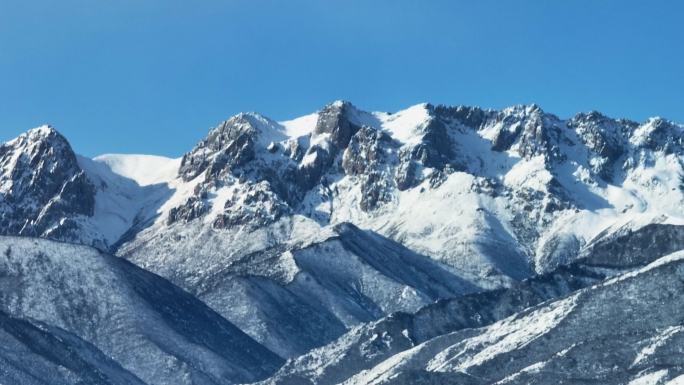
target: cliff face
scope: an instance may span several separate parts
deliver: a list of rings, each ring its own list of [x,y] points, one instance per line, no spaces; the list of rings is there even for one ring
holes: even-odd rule
[[[95,188],[78,165],[76,156],[65,138],[52,128],[47,126],[31,130],[15,139],[0,146],[0,233],[44,237],[62,240],[78,240],[81,229],[80,218],[93,216],[95,201]]]

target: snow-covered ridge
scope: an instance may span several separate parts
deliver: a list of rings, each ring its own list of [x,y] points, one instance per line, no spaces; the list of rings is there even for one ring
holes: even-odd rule
[[[286,121],[277,122],[286,129],[284,130],[288,136],[296,138],[297,137],[305,136],[311,133],[315,127],[318,119],[318,113],[314,113],[307,115]]]
[[[104,163],[115,173],[127,178],[131,179],[141,186],[163,183],[168,183],[178,176],[178,169],[180,165],[181,158],[173,158],[151,155],[127,154],[105,154],[93,158],[94,161]]]
[[[431,119],[428,103],[421,103],[395,113],[388,113],[376,112],[372,114],[377,118],[379,124],[379,128],[386,132],[395,139],[404,144],[411,144],[419,141],[420,131]]]
[[[425,125],[430,119],[429,105],[426,103],[420,103],[400,111],[392,113],[384,112],[367,112],[356,109],[352,114],[351,119],[360,126],[368,126],[385,131],[395,139],[403,143],[410,143],[417,140],[421,126]],[[295,138],[311,134],[315,127],[319,116],[318,112],[285,121],[278,122],[279,125],[285,127],[285,131],[289,137]],[[330,104],[333,106],[341,107],[348,102],[341,101],[337,101]]]

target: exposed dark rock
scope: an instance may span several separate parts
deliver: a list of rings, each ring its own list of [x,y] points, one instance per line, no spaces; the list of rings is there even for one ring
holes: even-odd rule
[[[455,107],[449,106],[439,105],[433,108],[435,115],[443,119],[452,119],[457,121],[467,127],[477,130],[481,128],[485,124],[492,114],[492,111],[486,111],[478,107],[456,106]]]
[[[403,150],[399,154],[400,162],[395,171],[395,180],[398,190],[403,191],[416,186],[420,181],[418,173],[419,169],[419,165],[411,159],[410,152]]]
[[[191,196],[183,205],[170,209],[167,219],[167,224],[169,225],[181,221],[187,222],[202,217],[210,208],[209,203],[200,197],[196,196]]]
[[[645,226],[636,231],[628,229],[614,234],[607,238],[601,235],[597,236],[596,240],[590,243],[589,251],[582,258],[585,263],[598,266],[615,267],[632,267],[644,265],[644,261],[651,262],[659,256],[666,255],[684,249],[684,226],[652,223]]]
[[[250,185],[246,191],[241,191],[239,195],[235,195],[225,203],[224,210],[215,220],[213,224],[214,228],[223,228],[240,225],[247,225],[252,228],[258,228],[272,223],[276,221],[284,215],[289,213],[289,206],[284,202],[270,189],[270,185],[266,182],[261,182],[254,185]]]
[[[387,157],[386,152],[394,147],[388,135],[370,127],[363,127],[352,137],[342,159],[342,167],[346,174],[358,177],[361,184],[362,195],[360,204],[360,208],[365,211],[370,211],[378,207],[381,203],[389,201],[392,195],[392,185],[387,177],[390,172],[387,166]]]
[[[592,112],[585,114],[578,114],[567,123],[568,127],[574,129],[578,134],[585,146],[594,153],[598,158],[591,163],[593,167],[592,171],[608,182],[613,182],[613,178],[616,162],[624,155],[628,145],[627,141],[634,128],[635,124],[631,122],[613,120],[597,112]]]
[[[196,145],[192,151],[184,155],[179,170],[179,175],[186,181],[193,179],[208,169],[206,180],[218,177],[225,173],[231,172],[234,168],[245,164],[254,157],[254,138],[256,134],[256,128],[250,116],[246,114],[240,114],[222,123],[217,127],[211,130],[206,138]]]
[[[354,107],[350,103],[344,102],[336,102],[325,107],[319,114],[317,123],[312,135],[312,139],[324,135],[329,135],[329,140],[325,140],[321,143],[312,145],[305,154],[303,160],[308,160],[300,163],[297,176],[297,182],[303,190],[309,190],[318,184],[325,172],[332,167],[336,157],[348,146],[352,136],[361,128],[352,122],[349,115]]]
[[[337,102],[326,106],[319,113],[317,124],[313,132],[314,136],[325,134],[330,134],[332,143],[338,151],[346,148],[352,136],[361,128],[350,120],[349,115],[354,108],[351,103],[345,102]]]

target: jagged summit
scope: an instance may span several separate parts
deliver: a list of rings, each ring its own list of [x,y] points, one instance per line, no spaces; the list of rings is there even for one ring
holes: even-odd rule
[[[49,126],[43,126],[31,130],[0,146],[0,233],[39,236],[66,240],[76,236],[79,231],[78,218],[93,215],[95,189],[78,165],[76,156],[66,139],[53,128]]]
[[[48,151],[71,151],[70,146],[66,138],[53,127],[49,125],[43,125],[29,130],[14,139],[7,142],[1,145],[6,149],[11,148],[21,149],[23,151],[35,151],[39,150]],[[43,148],[39,144],[44,142],[46,143]]]
[[[42,137],[44,137],[56,134],[57,135],[62,136],[52,125],[46,124],[29,130],[25,133],[30,137],[44,136]]]

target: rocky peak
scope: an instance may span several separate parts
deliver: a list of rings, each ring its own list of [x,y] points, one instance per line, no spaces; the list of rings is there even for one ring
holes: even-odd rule
[[[183,156],[179,170],[179,175],[186,181],[193,179],[209,168],[209,173],[206,177],[216,176],[220,173],[244,164],[254,157],[254,145],[257,133],[256,117],[251,114],[241,113],[223,122],[216,127],[210,130],[206,138],[201,141],[188,153]]]
[[[324,107],[319,113],[317,124],[313,132],[313,136],[317,136],[323,134],[329,134],[331,142],[338,149],[345,149],[353,134],[360,128],[359,125],[352,123],[351,115],[357,110],[351,103],[344,101],[336,101]]]
[[[319,183],[323,175],[332,165],[337,156],[347,148],[352,137],[362,127],[354,121],[353,116],[357,112],[355,107],[349,102],[337,101],[326,106],[319,112],[318,119],[310,140],[310,145],[298,167],[297,179],[301,187],[305,190],[309,190]]]
[[[684,127],[668,120],[661,118],[651,118],[645,123],[634,130],[631,140],[633,143],[641,148],[653,151],[661,151],[667,154],[677,153],[681,154],[683,149],[684,139]]]
[[[529,106],[519,106],[513,114],[509,115],[514,117],[511,121],[518,119],[519,129],[519,133],[516,150],[522,158],[529,159],[536,156],[542,156],[546,159],[553,161],[560,161],[564,160],[559,145],[562,139],[563,131],[562,122],[555,116],[547,114],[536,105]],[[504,121],[512,119],[505,116]],[[504,114],[508,111],[504,110]]]
[[[0,146],[0,233],[5,234],[36,235],[63,240],[68,240],[77,231],[77,216],[93,216],[95,188],[78,165],[76,156],[66,139],[52,127],[44,126],[31,130]]]
[[[485,110],[478,107],[460,106],[450,106],[440,105],[433,107],[428,105],[429,110],[432,111],[435,115],[445,119],[454,120],[465,126],[478,130],[484,126],[492,114],[492,110]]]
[[[535,105],[529,106],[520,105],[508,108],[501,111],[488,110],[486,111],[478,109],[467,114],[474,116],[469,119],[459,119],[464,124],[477,130],[491,130],[492,151],[502,152],[510,150],[516,142],[520,140],[522,134],[526,131],[528,137],[535,137],[534,132],[541,122],[541,115],[543,112]],[[466,111],[463,107],[461,111]],[[473,117],[478,117],[478,119],[473,119]]]
[[[586,113],[582,113],[578,114],[567,122],[567,126],[575,132],[584,145],[590,152],[588,161],[594,173],[609,182],[613,182],[614,167],[619,158],[626,154],[629,145],[628,140],[630,134],[636,124],[632,122],[611,119],[596,111]]]

